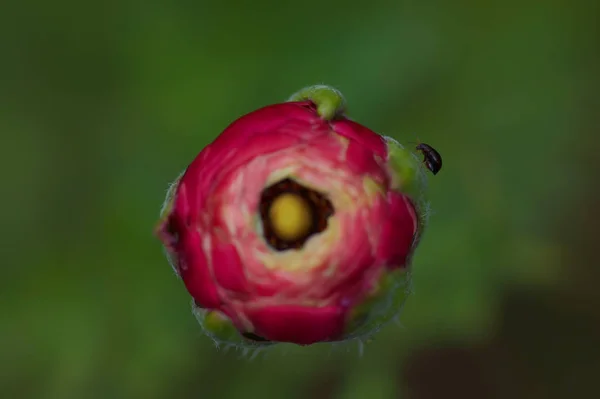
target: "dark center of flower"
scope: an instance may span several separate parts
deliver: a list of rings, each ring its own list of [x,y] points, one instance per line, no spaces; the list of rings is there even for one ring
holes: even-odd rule
[[[326,229],[329,217],[334,214],[333,206],[326,196],[314,190],[303,186],[291,179],[285,179],[264,189],[261,195],[260,204],[260,212],[265,238],[271,247],[279,251],[301,248],[310,236],[321,232]]]

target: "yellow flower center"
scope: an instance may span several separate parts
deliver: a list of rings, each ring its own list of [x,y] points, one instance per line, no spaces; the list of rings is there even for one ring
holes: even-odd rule
[[[285,179],[266,188],[262,193],[259,207],[262,221],[264,237],[271,247],[279,251],[301,248],[311,235],[323,232],[327,227],[328,218],[334,213],[333,206],[325,195],[303,186],[291,179]]]
[[[274,200],[269,210],[269,219],[275,234],[285,241],[295,241],[306,235],[312,227],[312,213],[311,208],[307,201],[298,195],[289,193],[284,193]]]

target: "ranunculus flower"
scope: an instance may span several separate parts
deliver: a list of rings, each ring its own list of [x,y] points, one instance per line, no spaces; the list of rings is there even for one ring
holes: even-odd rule
[[[379,135],[346,117],[343,98],[337,91],[324,85],[301,90],[287,102],[264,107],[236,120],[202,151],[169,189],[157,233],[164,244],[170,262],[192,297],[194,311],[205,332],[217,342],[253,346],[284,342],[306,345],[369,336],[396,315],[410,289],[409,263],[425,224],[423,191],[425,180],[424,170],[418,158],[394,140]]]

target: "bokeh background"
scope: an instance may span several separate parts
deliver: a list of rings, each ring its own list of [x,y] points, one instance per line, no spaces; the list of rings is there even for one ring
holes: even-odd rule
[[[0,287],[0,398],[226,398],[564,398],[591,398],[600,392],[600,267],[597,256],[599,210],[599,12],[598,1],[370,1],[236,2],[111,0],[94,2],[32,0],[4,3],[0,15],[0,109],[2,200]],[[403,142],[423,140],[442,152],[445,168],[429,182],[434,215],[413,263],[415,291],[402,311],[402,326],[388,325],[360,356],[356,345],[298,348],[285,345],[253,360],[241,359],[241,353],[219,351],[202,335],[191,313],[188,295],[168,265],[153,231],[168,183],[235,118],[267,104],[281,102],[302,86],[329,83],[345,93],[353,119]]]

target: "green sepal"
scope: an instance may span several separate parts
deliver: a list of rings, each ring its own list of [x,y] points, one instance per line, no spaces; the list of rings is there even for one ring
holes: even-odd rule
[[[302,89],[290,97],[287,101],[300,101],[311,100],[317,107],[317,113],[325,120],[331,120],[338,116],[343,114],[346,110],[346,102],[340,91],[332,87],[324,85],[314,85]]]
[[[426,191],[427,179],[422,163],[417,156],[391,137],[383,136],[386,142],[388,155],[387,162],[387,167],[392,177],[391,188],[393,190],[401,192],[413,198],[419,198],[423,196]]]
[[[398,315],[405,301],[411,293],[411,274],[404,268],[391,271],[384,274],[381,278],[375,292],[354,308],[351,313],[349,319],[345,332],[343,340],[370,337],[391,320]]]
[[[264,347],[276,344],[276,342],[266,341],[255,341],[244,338],[236,328],[228,317],[219,311],[200,308],[192,300],[192,310],[204,333],[214,341],[217,346],[233,346],[241,348],[253,348]]]

